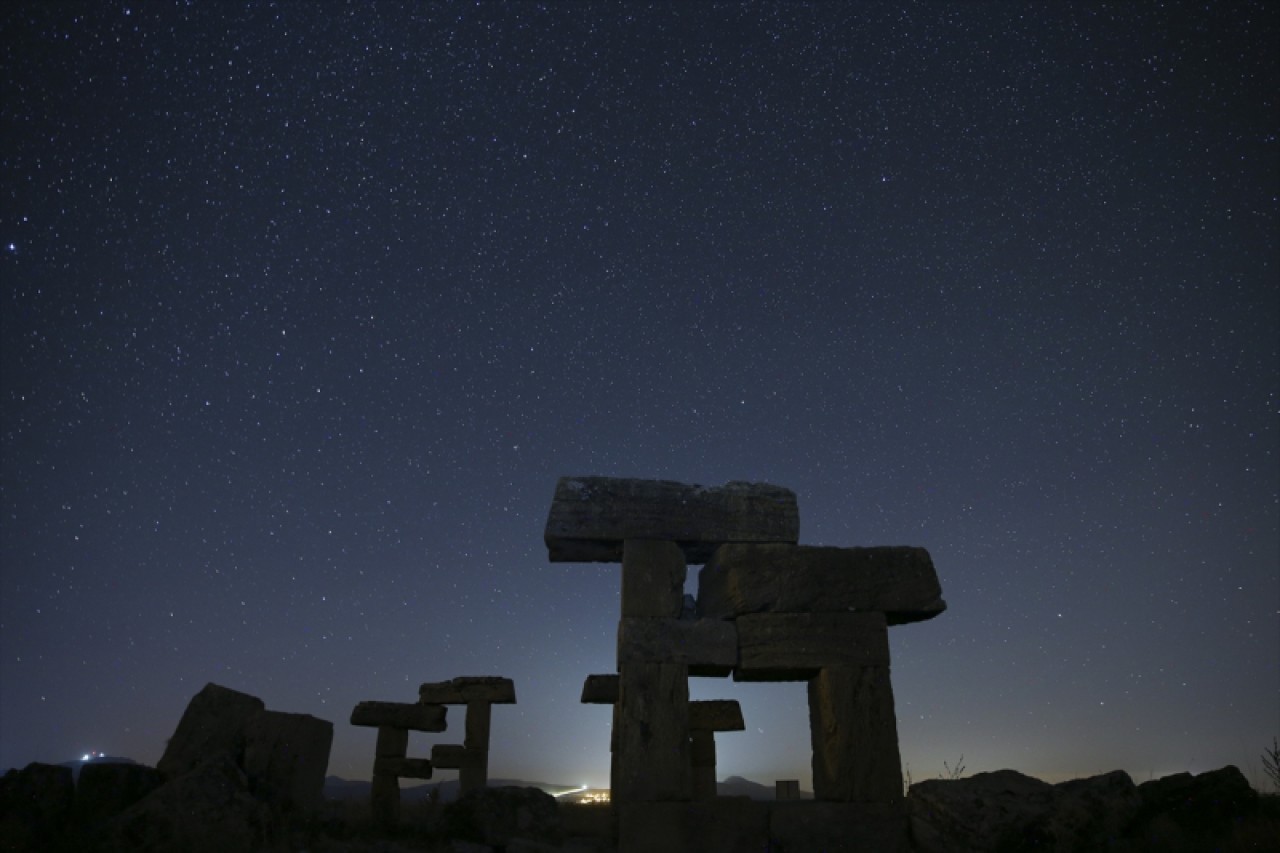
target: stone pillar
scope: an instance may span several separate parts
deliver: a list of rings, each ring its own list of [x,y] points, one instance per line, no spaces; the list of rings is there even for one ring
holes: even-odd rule
[[[684,664],[633,662],[623,665],[620,675],[615,777],[613,781],[612,799],[615,803],[689,800],[691,796],[688,713],[688,666]]]
[[[812,763],[815,800],[867,803],[898,803],[902,797],[902,777],[892,690],[888,665],[825,667],[809,681],[808,695],[813,756]]]
[[[442,705],[383,702],[360,702],[353,711],[350,723],[359,726],[378,728],[372,781],[371,808],[374,820],[385,826],[393,826],[398,823],[400,811],[399,777],[430,779],[433,774],[431,761],[406,758],[409,731],[440,732],[446,729],[446,710]]]

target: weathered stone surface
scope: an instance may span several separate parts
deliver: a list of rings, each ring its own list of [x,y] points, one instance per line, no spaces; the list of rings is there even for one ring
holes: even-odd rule
[[[845,548],[776,544],[730,544],[719,547],[699,573],[698,609],[702,617],[731,618],[759,612],[884,612],[890,626],[933,618],[946,609],[937,575],[927,550],[915,547],[889,547]]]
[[[90,826],[95,826],[125,810],[154,790],[164,781],[163,775],[155,768],[132,763],[91,761],[81,767],[76,785],[75,800],[76,812],[82,822]]]
[[[619,676],[615,674],[597,674],[587,676],[585,681],[581,698],[581,703],[588,704],[613,704],[617,702],[619,686]]]
[[[168,853],[179,850],[195,853],[219,853],[230,850],[252,851],[272,849],[280,840],[281,830],[270,808],[250,794],[247,777],[225,752],[218,752],[186,773],[160,786],[107,824],[98,849],[112,853]]]
[[[691,730],[698,730],[720,732],[745,730],[745,724],[739,703],[735,700],[695,700],[690,703],[689,724]]]
[[[501,849],[510,849],[514,841],[521,840],[557,845],[562,841],[563,835],[558,808],[554,798],[539,789],[508,786],[500,788],[483,788],[467,793],[444,808],[443,825],[448,837],[484,844]]]
[[[393,776],[402,778],[431,779],[433,774],[433,765],[431,760],[423,759],[378,756],[375,760],[373,774],[378,775]]]
[[[559,479],[546,527],[545,538],[551,562],[619,562],[622,558],[622,541],[629,539],[656,539],[676,542],[685,552],[687,563],[704,563],[718,545],[733,542],[797,542],[799,525],[795,494],[791,490],[764,483],[733,482],[713,488],[668,481],[590,477],[567,477]]]
[[[674,542],[659,540],[629,539],[624,541],[622,563],[621,616],[626,617],[659,618],[680,618],[683,602],[683,591],[687,570],[684,554]]]
[[[632,662],[624,665],[621,670],[615,747],[616,761],[611,796],[615,803],[644,801],[687,800],[691,797],[688,714],[688,668],[685,664]]]
[[[484,702],[496,704],[515,704],[516,700],[513,681],[507,677],[460,677],[447,681],[421,684],[419,691],[419,702],[444,705]]]
[[[436,768],[445,769],[459,769],[463,764],[467,751],[465,746],[454,744],[434,744],[431,751],[431,762]]]
[[[1002,770],[955,780],[929,780],[912,785],[907,800],[913,844],[919,853],[984,853],[1001,849],[1021,849],[1016,844],[1023,842],[1037,849],[1053,850],[1050,840],[1039,835],[1032,836],[1028,831],[1051,813],[1055,796],[1054,786],[1011,770]]]
[[[406,756],[409,736],[408,730],[389,726],[380,726],[378,730],[375,751],[376,757],[402,757]]]
[[[1154,840],[1169,840],[1180,837],[1210,837],[1220,833],[1234,821],[1253,813],[1258,807],[1258,794],[1235,766],[1228,766],[1196,775],[1182,773],[1143,783],[1135,788],[1139,798],[1139,808],[1135,819],[1141,834]]]
[[[824,667],[808,684],[814,794],[816,800],[861,803],[897,803],[902,798],[902,777],[892,690],[888,666]]]
[[[71,768],[39,763],[30,763],[20,770],[11,768],[0,780],[0,844],[6,850],[36,850],[53,849],[53,843],[63,830],[71,813],[74,793],[73,775]]]
[[[388,727],[427,732],[442,732],[446,730],[446,709],[442,704],[404,703],[377,701],[365,701],[359,703],[352,712],[350,723],[357,726],[376,727]]]
[[[276,807],[309,811],[316,809],[323,799],[323,788],[333,737],[333,723],[304,714],[264,711],[251,719],[248,725],[243,765],[254,795]]]
[[[193,697],[184,712],[173,735],[168,742],[157,767],[166,777],[172,778],[187,772],[215,755],[228,755],[237,765],[242,761],[248,729],[251,721],[266,709],[261,699],[210,682]]]
[[[789,851],[822,851],[828,853],[905,853],[911,849],[907,820],[901,804],[843,803],[790,801],[770,803],[769,815],[770,850]]]
[[[816,613],[812,614],[756,614],[739,617],[735,622],[738,632],[738,665],[734,672],[735,681],[775,681],[808,680],[825,666],[888,665],[889,651],[886,622],[882,613]]]
[[[696,851],[700,853],[756,853],[760,851],[779,849],[769,846],[769,815],[767,805],[742,798],[723,798],[683,803],[634,803],[618,807],[619,838],[618,853],[640,853]]]
[[[620,667],[632,662],[664,662],[688,664],[691,675],[724,676],[731,672],[738,659],[737,630],[732,622],[708,619],[696,620],[623,618],[619,621],[617,659]]]

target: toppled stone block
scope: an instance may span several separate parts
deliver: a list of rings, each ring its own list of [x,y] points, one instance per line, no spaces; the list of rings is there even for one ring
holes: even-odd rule
[[[469,704],[473,702],[484,702],[494,704],[514,704],[516,700],[513,681],[506,677],[459,677],[447,681],[422,684],[419,690],[419,702],[443,705]]]
[[[368,727],[387,727],[426,732],[442,732],[446,730],[446,709],[442,704],[402,703],[379,701],[365,701],[357,704],[349,720],[352,725]]]
[[[215,684],[210,682],[190,700],[156,768],[168,778],[173,778],[191,770],[214,755],[228,755],[238,764],[242,761],[248,728],[252,720],[265,711],[265,705],[262,700],[247,694]]]
[[[849,548],[770,544],[730,544],[719,547],[699,573],[698,609],[703,618],[734,618],[746,614],[766,612],[781,613],[857,612],[884,611],[889,626],[931,619],[946,610],[937,576],[928,551],[917,547],[857,547]]]
[[[264,711],[250,721],[247,732],[243,766],[255,795],[273,805],[310,810],[320,807],[323,797],[323,788],[333,737],[333,723],[304,714]]]
[[[683,590],[687,574],[687,567],[683,553],[673,541],[630,539],[624,541],[622,563],[621,616],[626,617],[663,618],[680,618],[683,603]]]
[[[687,664],[692,675],[725,676],[731,672],[738,659],[738,642],[737,631],[733,623],[711,619],[693,620],[624,618],[619,621],[617,654],[618,666],[622,667],[631,662],[676,663]]]
[[[889,648],[886,622],[883,613],[825,613],[805,614],[770,613],[741,616],[734,622],[738,632],[738,664],[733,674],[737,681],[785,681],[808,680],[826,666],[844,666],[889,665]]]
[[[797,542],[799,529],[798,511],[794,491],[769,484],[736,482],[712,488],[669,481],[591,477],[564,477],[558,481],[545,532],[550,562],[620,562],[623,542],[628,539],[672,540],[682,548],[689,563],[702,564],[720,544],[735,542]]]

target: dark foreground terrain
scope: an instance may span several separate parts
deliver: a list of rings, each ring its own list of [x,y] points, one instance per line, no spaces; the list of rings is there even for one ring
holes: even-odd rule
[[[537,788],[507,787],[477,791],[454,802],[410,801],[403,803],[399,824],[388,829],[370,821],[368,804],[357,800],[325,800],[313,814],[289,813],[256,796],[236,766],[212,762],[178,779],[163,779],[152,767],[106,763],[74,780],[70,768],[36,763],[0,778],[0,851],[137,851],[311,851],[315,853],[437,851],[461,853],[571,851],[582,853],[661,849],[662,853],[769,850],[773,853],[805,853],[842,850],[911,853],[1013,853],[1020,851],[1113,851],[1117,853],[1191,853],[1195,851],[1274,851],[1280,848],[1280,797],[1258,795],[1233,766],[1198,775],[1180,774],[1136,785],[1123,771],[1052,785],[1009,770],[952,780],[934,780],[913,785],[892,831],[873,840],[858,840],[824,817],[840,806],[807,802],[775,803],[731,796],[692,804],[663,804],[664,825],[645,824],[643,837],[616,838],[618,824],[611,806],[562,803]],[[783,838],[770,831],[784,814],[792,827]]]

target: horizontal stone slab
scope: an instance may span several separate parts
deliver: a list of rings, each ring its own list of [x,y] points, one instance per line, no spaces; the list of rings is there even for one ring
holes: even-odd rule
[[[618,666],[623,667],[629,663],[674,663],[687,664],[692,675],[729,675],[737,661],[737,632],[733,622],[709,619],[693,620],[624,618],[619,621],[617,655]]]
[[[376,757],[374,766],[373,775],[384,775],[418,779],[432,779],[433,765],[430,760],[424,759],[381,757]]]
[[[690,702],[689,717],[689,726],[691,730],[714,732],[743,731],[745,726],[739,702],[735,700],[696,700]]]
[[[358,704],[351,714],[350,723],[357,726],[387,727],[427,732],[442,732],[446,730],[446,708],[439,704],[401,703],[377,701],[366,701]]]
[[[434,766],[441,769],[456,769],[461,768],[467,757],[467,750],[464,745],[450,744],[437,744],[432,746],[431,755],[431,761]]]
[[[889,665],[889,651],[887,625],[884,614],[877,613],[753,614],[737,618],[739,661],[733,677],[738,681],[786,681],[807,680],[815,676],[820,668],[831,666]]]
[[[702,564],[720,544],[740,542],[771,542],[794,543],[798,540],[799,520],[795,493],[788,489],[765,483],[731,482],[717,488],[661,480],[625,479],[588,476],[559,479],[544,533],[550,562],[621,562],[624,539],[648,539],[673,541],[683,549],[688,563]]]
[[[583,704],[615,704],[618,698],[619,684],[619,676],[615,674],[597,674],[587,676],[584,685],[581,700]]]
[[[848,548],[771,544],[727,544],[718,549],[699,573],[698,613],[707,618],[732,618],[758,612],[884,612],[890,625],[929,620],[945,610],[938,578],[928,551],[917,547],[856,547]]]
[[[448,681],[425,683],[420,686],[419,695],[421,702],[446,705],[455,704],[467,704],[474,701],[485,702],[493,704],[515,704],[516,700],[513,681],[509,678],[497,677],[459,677]]]

